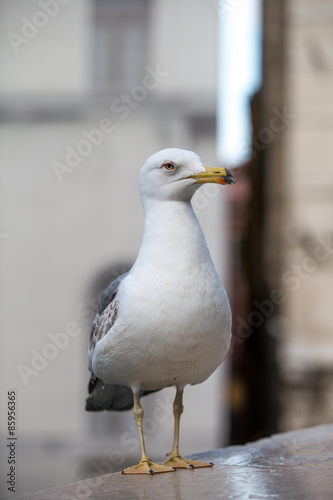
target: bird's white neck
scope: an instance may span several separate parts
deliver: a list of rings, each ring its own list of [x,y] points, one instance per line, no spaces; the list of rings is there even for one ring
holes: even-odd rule
[[[138,262],[142,260],[158,263],[162,266],[174,265],[176,256],[176,261],[181,265],[192,259],[198,262],[210,260],[210,256],[202,230],[190,202],[182,201],[170,201],[146,200],[144,207],[145,218],[143,239],[137,261]]]

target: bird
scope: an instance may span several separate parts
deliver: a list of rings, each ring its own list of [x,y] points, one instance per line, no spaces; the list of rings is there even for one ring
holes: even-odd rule
[[[150,474],[172,472],[180,468],[190,469],[213,466],[209,463],[185,459],[180,455],[179,448],[180,417],[183,412],[183,391],[186,386],[198,384],[206,380],[223,361],[229,350],[231,337],[231,311],[228,297],[215,268],[201,227],[191,204],[191,199],[199,187],[206,183],[216,183],[221,185],[234,184],[235,180],[230,170],[205,166],[198,155],[192,151],[176,148],[168,148],[155,153],[147,159],[139,173],[139,191],[144,214],[144,224],[142,242],[138,255],[131,269],[110,283],[103,294],[91,330],[88,351],[88,361],[91,374],[86,411],[112,410],[121,411],[133,408],[134,417],[138,428],[141,450],[140,462],[123,470],[123,474]],[[152,463],[146,452],[142,426],[144,412],[139,398],[145,395],[174,385],[176,392],[173,406],[174,424],[174,433],[172,449],[163,463]]]

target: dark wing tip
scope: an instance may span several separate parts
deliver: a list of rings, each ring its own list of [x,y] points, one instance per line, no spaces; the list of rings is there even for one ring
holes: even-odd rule
[[[98,379],[96,376],[92,375],[89,381],[88,388],[88,393],[91,394],[96,386]]]

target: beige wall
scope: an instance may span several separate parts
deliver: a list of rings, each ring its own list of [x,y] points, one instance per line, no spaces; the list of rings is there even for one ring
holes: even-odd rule
[[[264,84],[263,93],[264,111],[267,123],[274,108],[285,109],[285,126],[282,134],[277,134],[265,152],[265,173],[267,181],[265,192],[267,210],[266,217],[266,271],[271,289],[278,288],[284,292],[286,299],[281,309],[279,318],[273,318],[271,334],[277,337],[280,391],[280,405],[279,428],[283,431],[332,421],[333,353],[333,289],[332,285],[333,267],[333,172],[332,168],[333,96],[332,86],[333,68],[333,10],[331,1],[294,0],[286,2],[265,2],[264,57]]]
[[[333,289],[332,285],[333,257],[333,178],[331,141],[333,130],[333,92],[332,88],[333,68],[333,54],[332,50],[333,36],[333,14],[332,3],[328,1],[313,2],[296,0],[287,4],[286,47],[286,105],[295,115],[285,136],[284,162],[287,202],[284,235],[286,252],[285,273],[282,278],[287,295],[286,312],[290,322],[284,345],[286,357],[291,368],[302,365],[315,368],[332,365],[333,359],[333,307]]]
[[[39,2],[34,0],[19,0],[15,2],[8,0],[2,0],[0,8],[0,25],[3,36],[0,51],[1,68],[0,92],[6,95],[29,95],[39,97],[43,95],[47,96],[51,94],[74,95],[84,95],[88,90],[88,72],[87,55],[89,48],[89,32],[91,25],[91,2],[87,0],[62,0],[49,7],[49,11],[42,8]],[[41,4],[47,6],[49,2],[41,0]]]

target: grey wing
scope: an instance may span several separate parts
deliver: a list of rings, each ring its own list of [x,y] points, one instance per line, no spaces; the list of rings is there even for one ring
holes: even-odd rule
[[[89,342],[88,353],[89,370],[93,373],[91,362],[92,362],[92,358],[97,342],[106,335],[115,322],[117,316],[118,306],[117,294],[120,284],[127,275],[129,273],[124,273],[108,285],[102,296],[98,311],[94,319],[91,330]]]
[[[112,282],[104,291],[98,311],[93,322],[90,336],[88,352],[89,368],[91,372],[91,376],[88,389],[90,395],[86,401],[86,411],[93,411],[112,410],[121,411],[131,409],[133,405],[133,394],[130,387],[119,385],[108,385],[94,375],[91,364],[93,353],[96,345],[99,340],[105,336],[113,325],[117,317],[118,305],[117,293],[121,282],[129,273],[125,273]],[[155,391],[145,391],[141,390],[140,397]]]
[[[102,296],[98,312],[98,314],[102,314],[103,312],[110,304],[114,300],[119,288],[119,285],[128,274],[128,272],[126,272],[111,282],[105,290]]]
[[[90,335],[88,351],[88,357],[89,369],[91,373],[88,389],[90,395],[86,402],[86,411],[100,411],[106,409],[124,410],[132,407],[133,403],[133,395],[130,388],[123,386],[113,386],[105,384],[94,375],[92,367],[92,358],[97,342],[103,338],[112,327],[117,317],[118,305],[117,292],[121,283],[128,273],[124,273],[108,285],[102,296],[98,311],[94,319]]]

